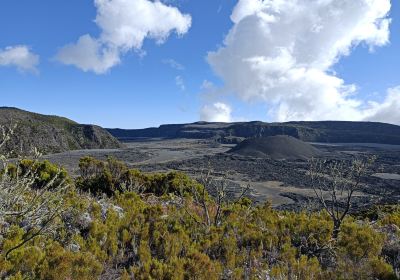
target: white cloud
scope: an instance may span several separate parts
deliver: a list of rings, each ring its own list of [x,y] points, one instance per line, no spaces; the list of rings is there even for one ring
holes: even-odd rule
[[[210,105],[206,105],[202,108],[200,113],[200,117],[202,121],[215,122],[229,122],[232,120],[231,116],[232,110],[230,106],[224,103],[220,102],[217,102]]]
[[[369,104],[360,100],[355,95],[357,86],[347,84],[332,72],[332,68],[340,58],[350,54],[353,48],[361,44],[367,45],[370,49],[387,44],[389,40],[389,23],[390,0],[322,0],[318,1],[300,0],[239,0],[231,16],[234,25],[225,39],[222,48],[208,54],[208,61],[216,74],[224,80],[226,89],[232,92],[244,101],[253,102],[265,102],[270,106],[269,114],[271,118],[278,121],[299,120],[325,120],[329,119],[344,120],[360,120],[368,118],[372,111],[371,105],[378,109],[379,104]],[[389,98],[387,102],[394,101]]]
[[[100,27],[101,31],[99,38],[94,38],[87,34],[80,37],[77,43],[68,45],[62,48],[57,55],[57,59],[66,64],[73,65],[85,71],[92,71],[99,74],[104,73],[112,67],[120,63],[120,57],[129,51],[133,50],[141,52],[142,46],[145,39],[153,39],[159,44],[163,43],[174,30],[180,37],[189,31],[191,24],[191,15],[183,14],[175,7],[170,6],[158,1],[142,0],[94,0],[97,9],[96,24]]]
[[[169,65],[171,68],[181,71],[182,71],[186,68],[183,65],[173,59],[166,59],[162,60],[162,63]]]
[[[181,91],[185,91],[186,87],[185,86],[184,80],[183,80],[182,76],[179,76],[179,75],[175,77],[175,82],[177,86]]]
[[[370,108],[366,112],[367,117],[364,119],[366,120],[382,122],[395,124],[400,125],[400,86],[393,88],[389,89],[387,95],[385,99],[382,103],[374,102],[370,102]]]
[[[203,82],[201,86],[201,89],[206,90],[210,90],[215,88],[214,84],[210,81],[206,80],[203,80]]]
[[[17,46],[9,46],[4,49],[0,49],[0,66],[12,66],[17,67],[18,70],[23,72],[26,71],[36,73],[38,72],[37,67],[39,63],[39,56],[31,52],[30,48],[21,44]]]
[[[76,44],[71,44],[66,46],[61,49],[57,56],[57,59],[67,65],[74,65],[84,71],[92,71],[98,74],[105,73],[109,69],[114,66],[120,63],[119,51],[115,48],[108,48],[100,43],[99,40],[93,38],[87,34],[82,36],[81,36]]]

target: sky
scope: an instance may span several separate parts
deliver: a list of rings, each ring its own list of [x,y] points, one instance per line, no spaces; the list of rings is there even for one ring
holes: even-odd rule
[[[198,121],[260,121],[325,120],[375,121],[400,124],[400,18],[400,2],[396,0],[168,0],[161,1],[137,0],[1,0],[0,8],[0,106],[11,106],[39,113],[64,116],[81,123],[97,124],[109,128],[140,128],[169,123],[186,123]]]

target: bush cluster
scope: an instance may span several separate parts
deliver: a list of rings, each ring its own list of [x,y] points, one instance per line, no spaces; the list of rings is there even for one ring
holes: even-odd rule
[[[145,174],[136,169],[129,169],[126,164],[111,157],[105,161],[101,161],[92,157],[84,157],[79,161],[80,175],[76,182],[78,188],[96,195],[101,194],[105,194],[112,197],[117,192],[122,192],[132,190],[139,193],[150,193],[159,196],[172,193],[173,194],[183,196],[189,194],[194,190],[201,190],[202,186],[182,173],[177,172],[161,173],[153,173]]]
[[[92,158],[83,158],[80,163],[80,176],[74,180],[70,190],[64,194],[65,208],[57,221],[60,225],[52,235],[39,235],[6,257],[4,252],[20,242],[26,231],[21,224],[10,222],[0,224],[0,277],[10,279],[212,279],[394,279],[400,267],[384,254],[390,237],[400,241],[400,231],[391,236],[381,229],[388,225],[399,226],[400,212],[397,208],[379,216],[377,222],[371,224],[368,217],[350,217],[345,220],[337,240],[331,240],[333,224],[327,212],[292,212],[275,210],[268,204],[253,206],[246,200],[223,204],[221,224],[208,226],[204,224],[204,213],[195,201],[193,189],[202,190],[203,186],[182,173],[148,174],[133,170],[113,159],[102,162]],[[51,163],[44,163],[43,182],[51,178]],[[215,211],[218,203],[208,196],[208,205],[210,212]]]

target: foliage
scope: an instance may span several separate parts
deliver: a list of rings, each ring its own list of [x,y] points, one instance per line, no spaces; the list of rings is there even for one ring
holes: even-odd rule
[[[134,169],[129,169],[126,164],[110,157],[104,162],[91,157],[85,157],[80,160],[79,165],[81,175],[77,180],[77,187],[85,191],[95,194],[104,194],[111,196],[117,192],[130,191],[134,191],[138,193],[150,193],[159,196],[165,195],[171,193],[182,196],[191,193],[194,189],[199,190],[204,188],[195,181],[184,174],[178,172],[146,174]]]
[[[275,210],[268,204],[253,206],[244,197],[232,203],[225,202],[220,204],[209,196],[203,187],[185,175],[176,172],[165,174],[146,174],[129,168],[113,159],[103,162],[90,158],[85,158],[81,160],[81,176],[73,182],[79,187],[65,192],[55,192],[65,207],[54,221],[57,225],[51,234],[40,235],[26,242],[7,256],[5,252],[21,243],[27,230],[19,220],[8,219],[6,224],[1,224],[0,255],[0,278],[17,279],[230,279],[396,279],[393,266],[387,262],[383,250],[387,236],[367,220],[363,221],[347,216],[343,221],[337,241],[331,239],[334,224],[328,211],[313,212],[288,212]],[[205,199],[207,208],[212,218],[219,211],[218,223],[210,223],[207,227],[207,217],[194,196],[202,192],[206,194]],[[398,212],[392,212],[378,219],[378,224],[383,225],[397,222]],[[31,185],[26,191],[27,196],[35,194],[41,188]],[[55,204],[48,204],[49,209],[57,209]],[[92,195],[106,193],[105,198]]]
[[[51,234],[55,233],[56,220],[64,207],[64,203],[63,195],[69,185],[69,181],[66,171],[48,162],[40,162],[37,160],[21,160],[15,165],[11,164],[4,155],[0,155],[0,236],[8,235],[13,232],[13,240],[6,240],[3,244],[2,250],[5,259],[9,258],[14,251],[22,247],[27,243],[42,235]],[[10,138],[5,137],[4,141]]]

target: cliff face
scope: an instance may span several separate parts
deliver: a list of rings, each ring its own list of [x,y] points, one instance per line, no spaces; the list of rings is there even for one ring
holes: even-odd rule
[[[200,122],[191,124],[171,125],[163,125],[158,128],[152,128],[132,130],[114,129],[107,129],[111,134],[122,141],[133,140],[140,138],[152,138],[156,137],[163,138],[181,138],[204,139],[213,138],[225,143],[239,141],[244,138],[255,137],[263,137],[281,135],[286,135],[294,137],[307,142],[342,143],[369,143],[392,144],[400,145],[400,126],[382,123],[368,122],[325,121],[319,122],[298,122],[276,123],[252,122],[230,123],[212,123]]]
[[[117,148],[121,148],[121,143],[106,130],[98,126],[92,125],[83,125],[62,117],[41,115],[13,108],[0,107],[0,125],[6,126],[17,125],[14,135],[7,144],[6,149],[11,150],[18,154],[22,154],[28,152],[34,147],[38,148],[42,153],[53,153],[79,149],[94,149]]]

